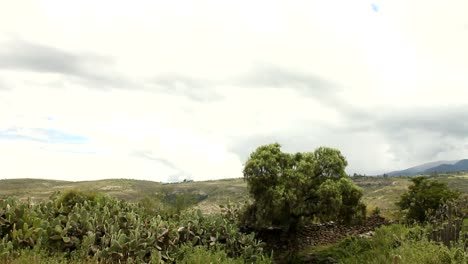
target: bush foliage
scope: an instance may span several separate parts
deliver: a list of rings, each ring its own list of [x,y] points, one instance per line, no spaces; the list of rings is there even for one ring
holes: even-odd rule
[[[160,215],[148,213],[147,209],[138,204],[129,203],[104,196],[71,191],[54,197],[50,200],[35,204],[28,202],[22,202],[12,198],[0,201],[0,261],[15,259],[25,250],[41,251],[40,255],[61,256],[72,262],[77,259],[105,263],[172,263],[178,259],[188,258],[181,249],[184,246],[202,247],[207,250],[216,250],[214,258],[221,255],[226,258],[240,259],[249,263],[268,260],[263,254],[262,242],[257,241],[254,234],[241,234],[236,226],[220,215],[203,215],[200,211],[190,210],[180,214],[174,219],[169,218],[163,219]],[[195,254],[202,254],[198,251],[187,251]]]
[[[461,193],[452,190],[448,188],[447,184],[434,180],[421,176],[411,179],[413,184],[409,186],[409,190],[401,196],[400,200],[397,204],[402,210],[406,210],[406,219],[410,221],[416,221],[422,223],[426,222],[428,218],[434,216],[439,208],[446,202],[457,199]]]
[[[244,217],[247,222],[258,228],[268,227],[272,225],[284,227],[288,231],[296,228],[301,220],[337,221],[348,224],[358,221],[365,217],[365,206],[361,201],[363,194],[362,190],[353,183],[345,173],[347,162],[339,150],[323,147],[317,149],[313,152],[291,154],[282,152],[278,143],[258,147],[250,156],[243,171],[244,178],[247,182],[249,192],[253,199],[253,204],[247,208]]]

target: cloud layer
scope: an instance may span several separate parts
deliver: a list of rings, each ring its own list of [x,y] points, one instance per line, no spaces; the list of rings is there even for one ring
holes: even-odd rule
[[[242,177],[242,165],[259,144],[281,142],[285,151],[312,151],[321,145],[341,149],[349,161],[348,173],[377,174],[429,161],[468,158],[468,106],[466,101],[468,82],[468,38],[466,13],[468,6],[463,0],[442,5],[435,2],[419,1],[408,3],[404,1],[378,2],[378,8],[373,1],[302,1],[291,3],[272,1],[222,3],[218,1],[191,3],[142,1],[138,4],[116,1],[82,1],[72,4],[49,0],[37,5],[18,0],[8,9],[0,9],[0,148],[1,174],[8,178],[24,177],[81,180],[108,178],[134,178],[160,181],[199,180]]]

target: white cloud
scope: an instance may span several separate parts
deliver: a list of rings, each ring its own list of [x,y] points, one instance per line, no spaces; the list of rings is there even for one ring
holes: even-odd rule
[[[2,168],[2,175],[7,178],[43,178],[75,181],[112,178],[134,178],[157,181],[165,181],[168,174],[176,173],[176,171],[161,164],[148,162],[130,156],[119,154],[98,154],[76,153],[58,151],[54,151],[44,144],[36,144],[29,142],[11,142],[1,139],[0,144],[2,145],[1,154],[3,163]]]
[[[379,122],[384,113],[411,112],[420,108],[466,106],[468,61],[467,3],[463,1],[366,1],[234,1],[138,1],[37,1],[19,0],[0,6],[0,46],[19,42],[51,47],[62,55],[64,67],[68,66],[73,72],[52,67],[40,72],[37,67],[48,66],[31,58],[22,62],[36,63],[33,67],[0,65],[0,132],[15,127],[26,137],[39,137],[36,129],[50,129],[87,138],[86,143],[55,145],[0,137],[0,158],[8,164],[0,172],[7,177],[49,177],[75,180],[108,177],[141,178],[165,181],[176,175],[188,175],[197,180],[241,176],[242,164],[246,157],[233,152],[237,145],[251,138],[281,138],[286,149],[293,151],[311,150],[320,145],[337,146],[348,156],[350,171],[373,173],[411,165],[426,158],[467,157],[467,148],[446,149],[436,152],[433,142],[437,137],[428,133],[420,137],[404,133],[402,142],[395,142]],[[265,75],[274,82],[262,84],[238,80],[258,72],[262,65],[272,65],[291,74],[277,84],[274,71]],[[456,144],[452,131],[447,127],[444,142],[450,145]],[[310,75],[319,78],[324,87],[303,78]],[[243,153],[255,149],[255,145],[244,147]],[[16,52],[6,50],[6,54],[20,54],[22,45]],[[97,56],[107,59],[102,61],[88,60]],[[379,5],[378,12],[372,9],[373,2]],[[144,158],[133,153],[150,153]],[[158,78],[167,78],[165,82],[157,83]]]

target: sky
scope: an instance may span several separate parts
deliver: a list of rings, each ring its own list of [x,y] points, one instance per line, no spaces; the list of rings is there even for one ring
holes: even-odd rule
[[[243,166],[251,153],[260,145],[279,142],[285,152],[306,152],[324,146],[340,149],[348,161],[347,172],[374,175],[432,161],[468,158],[468,0],[412,0],[242,1],[201,1],[45,0],[17,0],[0,2],[0,178],[40,178],[76,181],[112,178],[122,178],[169,182],[191,179],[196,181],[241,177]]]

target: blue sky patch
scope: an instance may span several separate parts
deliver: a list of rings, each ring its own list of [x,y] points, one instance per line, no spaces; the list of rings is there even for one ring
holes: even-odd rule
[[[29,129],[32,135],[25,135],[21,133],[21,129],[15,128],[10,128],[0,132],[0,138],[16,140],[27,140],[46,143],[50,143],[81,144],[85,143],[89,140],[86,137],[58,130],[37,128]]]

